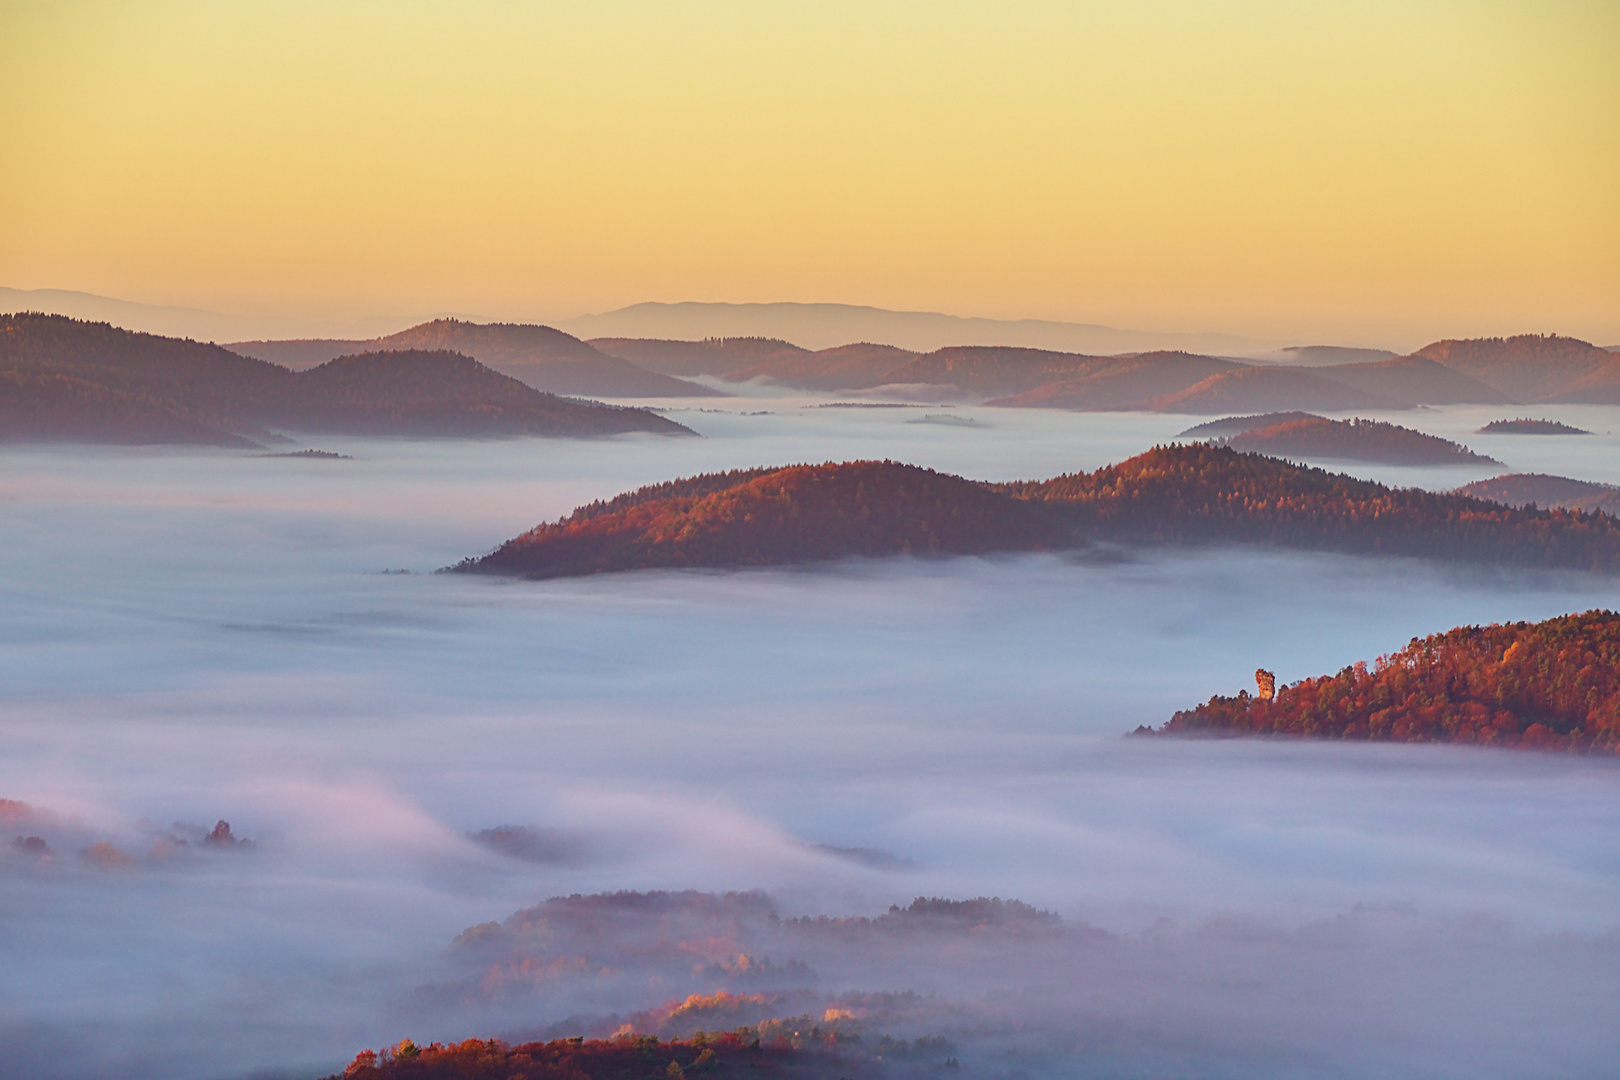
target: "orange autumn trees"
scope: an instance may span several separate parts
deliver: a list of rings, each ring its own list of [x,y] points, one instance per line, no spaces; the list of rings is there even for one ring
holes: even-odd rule
[[[1477,498],[1386,485],[1219,446],[1196,444],[1159,447],[1115,465],[1038,482],[997,485],[1000,491],[1045,504],[1087,538],[1182,544],[1238,542],[1377,555],[1401,555],[1456,561],[1517,564],[1612,573],[1620,570],[1620,522],[1601,514],[1559,510],[1519,509]]]
[[[688,1040],[661,1041],[655,1036],[632,1036],[609,1039],[570,1038],[512,1046],[497,1040],[470,1039],[463,1042],[419,1047],[407,1040],[384,1052],[363,1051],[341,1075],[327,1080],[701,1080],[712,1075],[778,1078],[782,1080],[873,1080],[886,1074],[881,1058],[841,1052],[835,1045],[796,1046],[784,1038],[762,1039],[756,1030],[746,1028],[733,1032],[697,1035]]]
[[[1598,610],[1540,622],[1460,628],[1411,642],[1404,650],[1338,672],[1280,688],[1272,702],[1247,695],[1213,697],[1205,704],[1176,714],[1157,733],[1214,736],[1273,735],[1365,741],[1440,742],[1607,753],[1620,752],[1620,613]]]
[[[648,488],[606,503],[585,507],[558,523],[543,525],[502,545],[490,555],[463,563],[458,570],[516,574],[539,578],[638,568],[752,566],[808,562],[856,555],[965,554],[1064,547],[1075,544],[1071,531],[1037,507],[965,479],[895,462],[866,461],[720,474]]]
[[[1304,549],[1620,573],[1620,521],[1601,513],[1511,507],[1477,497],[1396,488],[1225,447],[1196,444],[1158,447],[1113,466],[1041,481],[988,484],[888,461],[742,470],[672,481],[585,506],[558,522],[538,526],[483,557],[464,560],[454,570],[545,578],[647,568],[766,566],[863,556],[1051,550],[1102,540],[1134,544],[1252,543]]]

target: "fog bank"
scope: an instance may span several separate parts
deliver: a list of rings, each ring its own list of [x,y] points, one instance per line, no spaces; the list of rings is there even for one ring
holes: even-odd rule
[[[841,564],[807,570],[638,574],[535,583],[425,574],[587,500],[674,475],[759,462],[890,456],[987,478],[1047,475],[1118,459],[1174,434],[1175,418],[1033,416],[979,431],[820,410],[775,417],[718,416],[702,442],[434,444],[344,440],[351,463],[205,453],[6,450],[0,523],[1,796],[35,808],[8,811],[0,869],[0,1042],[9,1075],[216,1077],[334,1069],[364,1045],[545,1029],[574,1015],[633,1015],[690,992],[782,993],[782,1009],[833,1008],[851,992],[936,993],[927,1009],[869,1006],[869,1029],[950,1034],[976,1069],[1041,1075],[1601,1076],[1618,1048],[1604,1009],[1620,987],[1620,776],[1611,762],[1437,747],[1123,740],[1120,735],[1273,669],[1284,681],[1334,670],[1450,626],[1620,606],[1617,581],[1234,549]],[[1055,937],[814,937],[744,925],[738,949],[810,971],[763,984],[715,952],[667,970],[638,967],[620,933],[525,938],[471,954],[457,936],[556,896],[622,890],[764,890],[777,915],[877,916],[918,896],[1017,898],[1063,916]],[[563,973],[494,994],[465,989],[525,958]],[[205,841],[219,819],[252,848]],[[611,979],[566,974],[585,955]],[[49,853],[10,845],[36,835]]]

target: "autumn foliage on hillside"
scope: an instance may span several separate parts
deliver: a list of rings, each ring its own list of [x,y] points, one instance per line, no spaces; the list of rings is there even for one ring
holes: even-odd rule
[[[1176,713],[1159,733],[1208,736],[1275,735],[1367,741],[1438,742],[1609,753],[1620,752],[1620,613],[1593,611],[1540,622],[1460,628],[1409,643],[1402,651],[1344,669],[1335,675],[1309,679],[1281,689],[1269,703],[1244,692],[1235,697],[1217,696],[1195,709]]]
[[[862,1079],[884,1075],[881,1063],[864,1054],[840,1052],[836,1039],[793,1040],[782,1036],[764,1039],[752,1028],[720,1034],[700,1034],[689,1040],[662,1041],[652,1036],[630,1036],[603,1040],[575,1038],[511,1045],[494,1039],[418,1047],[408,1040],[387,1051],[362,1051],[336,1080],[648,1080],[696,1080],[713,1075],[778,1077],[782,1080]]]
[[[1180,543],[1243,542],[1358,553],[1528,565],[1606,572],[1620,571],[1620,522],[1603,514],[1512,507],[1466,496],[1397,488],[1224,447],[1197,444],[1160,447],[1116,465],[1045,481],[998,485],[998,490],[1051,507],[1087,538]]]
[[[537,578],[639,568],[753,566],[808,562],[855,556],[963,554],[1065,547],[1075,543],[1069,530],[1040,508],[961,478],[899,463],[868,461],[700,477],[581,510],[559,522],[541,526],[504,544],[492,554],[457,567],[465,571],[522,574]]]

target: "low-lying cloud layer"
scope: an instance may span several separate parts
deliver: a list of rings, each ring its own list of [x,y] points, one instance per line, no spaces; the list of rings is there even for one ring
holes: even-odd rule
[[[641,574],[533,584],[382,571],[434,569],[579,502],[682,472],[775,460],[891,455],[964,472],[976,438],[992,437],[995,475],[1045,475],[1118,456],[1134,418],[1040,417],[988,432],[859,418],[792,442],[798,418],[727,418],[678,464],[654,443],[344,444],[354,463],[225,456],[8,451],[0,667],[0,798],[8,798],[0,866],[0,1046],[8,1075],[204,1077],[330,1071],[363,1045],[607,1023],[698,993],[779,994],[754,1006],[780,1016],[842,1009],[872,1032],[949,1035],[973,1069],[1041,1075],[1595,1076],[1612,1061],[1620,852],[1620,775],[1610,762],[1440,748],[1120,740],[1119,735],[1272,668],[1285,680],[1336,669],[1453,625],[1620,606],[1620,584],[1583,577],[1439,571],[1419,563],[1227,551],[849,564],[807,571]],[[766,890],[770,917],[720,927],[471,932],[560,895],[658,890]],[[1063,919],[1030,927],[794,930],[795,916],[879,916],[920,896],[1017,898]],[[681,959],[659,968],[631,946],[644,931]],[[1143,417],[1136,449],[1164,436]],[[912,990],[926,1001],[851,997]]]

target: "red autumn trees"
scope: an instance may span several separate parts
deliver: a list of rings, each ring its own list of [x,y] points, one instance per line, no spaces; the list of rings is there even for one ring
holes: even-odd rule
[[[1279,689],[1274,700],[1265,701],[1242,692],[1235,697],[1216,696],[1197,708],[1177,713],[1158,733],[1209,736],[1276,735],[1363,741],[1438,742],[1606,753],[1620,752],[1620,613],[1592,611],[1540,622],[1460,628],[1414,641],[1397,653]]]

